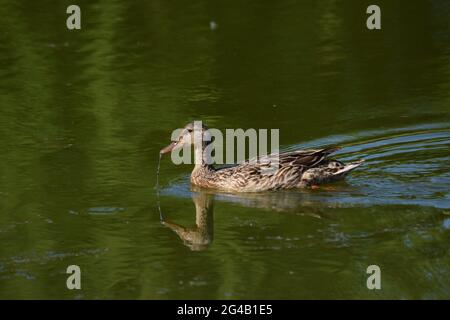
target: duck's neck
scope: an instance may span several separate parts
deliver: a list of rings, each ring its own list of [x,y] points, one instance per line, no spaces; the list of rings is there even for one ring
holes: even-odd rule
[[[211,152],[207,152],[205,143],[202,143],[204,144],[194,146],[194,151],[195,165],[194,169],[192,173],[193,175],[197,173],[197,174],[205,170],[209,171],[213,171],[212,160],[210,153]]]

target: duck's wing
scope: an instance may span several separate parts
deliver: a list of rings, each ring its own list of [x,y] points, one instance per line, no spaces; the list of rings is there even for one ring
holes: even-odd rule
[[[263,190],[275,190],[281,188],[293,188],[297,186],[302,177],[303,173],[310,168],[319,164],[325,159],[327,155],[337,150],[337,147],[309,150],[301,150],[261,157],[254,160],[250,160],[229,168],[223,168],[216,171],[215,177],[217,186],[227,189],[245,191],[251,192]]]
[[[265,170],[273,169],[272,165],[277,165],[277,168],[282,169],[277,172],[282,173],[286,171],[301,169],[299,173],[309,168],[319,164],[330,154],[340,149],[340,147],[332,146],[334,147],[330,147],[319,149],[306,149],[262,156],[250,159],[242,163],[230,166],[225,166],[215,169],[216,171],[220,171],[221,176],[226,178],[233,175],[243,175],[250,178],[259,176],[262,171]]]
[[[273,154],[247,160],[245,164],[258,163],[264,165],[266,165],[278,160],[281,166],[298,166],[311,167],[321,163],[328,155],[340,149],[340,147],[335,146],[319,149],[306,149],[287,152],[282,153],[278,154]]]
[[[280,154],[279,157],[280,165],[295,166],[311,167],[315,166],[319,164],[330,154],[340,149],[340,147],[335,146],[329,147],[321,149],[315,149],[301,150],[284,153]]]

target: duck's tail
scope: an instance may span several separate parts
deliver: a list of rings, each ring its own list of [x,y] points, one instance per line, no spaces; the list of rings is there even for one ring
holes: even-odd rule
[[[346,164],[345,165],[342,169],[340,169],[333,173],[334,176],[338,176],[345,175],[356,168],[361,165],[366,161],[363,160],[360,160]]]

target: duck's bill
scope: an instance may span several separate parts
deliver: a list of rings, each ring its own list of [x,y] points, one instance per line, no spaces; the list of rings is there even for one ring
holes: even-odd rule
[[[178,142],[171,142],[169,145],[164,148],[160,150],[160,154],[164,154],[169,153],[176,147],[177,143]]]

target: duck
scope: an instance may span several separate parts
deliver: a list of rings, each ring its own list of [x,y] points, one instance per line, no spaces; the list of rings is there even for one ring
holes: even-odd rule
[[[195,165],[190,176],[190,181],[192,185],[197,187],[235,193],[246,192],[258,192],[310,188],[317,188],[321,185],[343,179],[353,170],[363,164],[364,160],[346,163],[328,157],[341,148],[337,145],[314,149],[304,149],[279,153],[256,157],[235,165],[219,167],[213,166],[208,150],[214,139],[206,138],[209,128],[203,124],[196,131],[194,122],[189,122],[174,138],[169,145],[160,150],[160,156],[181,148],[194,145],[194,151]],[[195,143],[195,134],[201,130],[201,143]],[[277,164],[274,170],[273,163]]]

